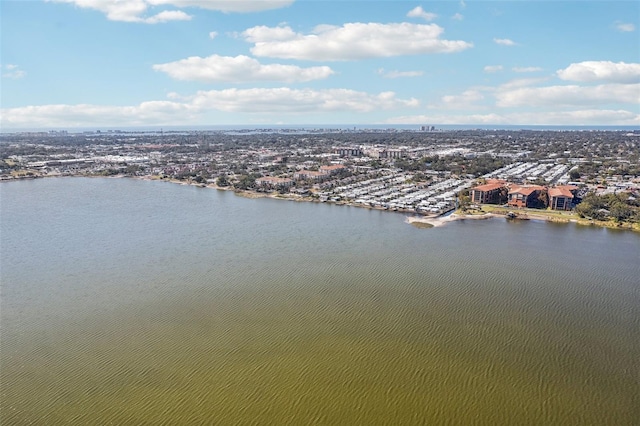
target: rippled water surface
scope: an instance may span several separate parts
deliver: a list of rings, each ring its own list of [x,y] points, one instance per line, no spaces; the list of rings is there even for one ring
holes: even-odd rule
[[[1,276],[0,417],[2,425],[43,424],[277,424],[640,424],[640,237],[635,233],[535,222],[510,223],[500,220],[456,222],[441,228],[417,229],[404,223],[403,215],[355,208],[265,199],[252,200],[209,189],[133,180],[72,178],[4,183],[0,185]]]

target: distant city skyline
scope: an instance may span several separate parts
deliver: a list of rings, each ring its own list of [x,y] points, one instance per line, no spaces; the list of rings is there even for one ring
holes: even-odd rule
[[[367,125],[477,125],[640,126],[640,3],[633,1],[441,1],[437,2],[296,0],[217,1],[213,0],[82,0],[2,1],[1,6],[1,129],[93,128],[191,126],[354,124]]]

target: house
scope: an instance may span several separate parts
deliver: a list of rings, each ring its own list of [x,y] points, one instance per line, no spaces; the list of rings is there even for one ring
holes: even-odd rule
[[[538,198],[541,192],[547,188],[537,185],[523,185],[521,186],[515,186],[510,189],[508,193],[508,200],[507,204],[512,207],[538,207]]]
[[[575,194],[578,188],[572,185],[566,185],[562,186],[558,186],[548,189],[549,203],[549,207],[554,210],[571,210],[572,205]]]
[[[488,204],[489,203],[500,203],[500,194],[502,190],[506,189],[505,184],[501,182],[492,182],[475,187],[470,190],[471,202],[474,203]]]

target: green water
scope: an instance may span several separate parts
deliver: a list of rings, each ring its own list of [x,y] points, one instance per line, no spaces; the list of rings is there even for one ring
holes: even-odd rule
[[[1,424],[259,424],[602,424],[631,425],[640,423],[640,238],[634,233],[533,222],[514,224],[498,220],[454,223],[441,228],[417,229],[404,223],[403,215],[344,207],[261,199],[251,200],[212,190],[158,183],[116,179],[53,179],[0,185],[1,214],[0,411]]]

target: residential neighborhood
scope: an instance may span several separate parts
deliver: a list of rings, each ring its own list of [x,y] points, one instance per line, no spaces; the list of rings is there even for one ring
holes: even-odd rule
[[[626,194],[623,202],[630,210],[625,213],[631,220],[638,205],[640,182],[640,132],[608,131],[532,131],[490,130],[438,131],[427,125],[415,130],[377,129],[262,129],[251,131],[170,131],[150,132],[118,130],[71,133],[67,131],[4,133],[0,136],[0,179],[4,181],[61,176],[122,176],[178,182],[298,200],[325,202],[432,216],[440,215],[460,207],[488,205],[498,205],[514,209],[573,211],[586,195]]]

